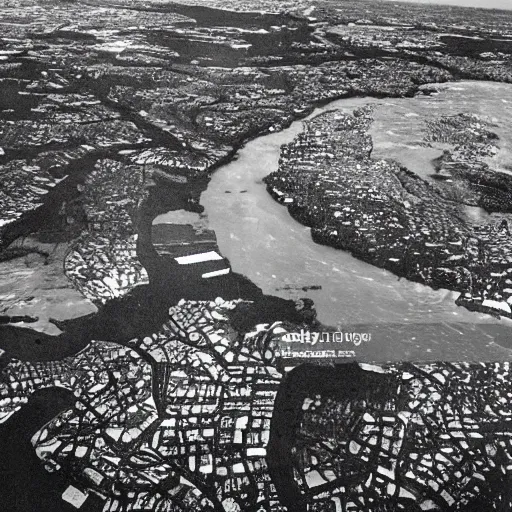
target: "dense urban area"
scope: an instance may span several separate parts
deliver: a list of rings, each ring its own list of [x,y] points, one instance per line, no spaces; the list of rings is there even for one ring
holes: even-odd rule
[[[208,226],[156,221],[169,212],[205,215],[201,199],[214,171],[237,158],[237,152],[251,139],[278,132],[332,101],[350,97],[402,98],[437,94],[438,84],[466,80],[512,83],[512,12],[367,0],[271,1],[4,0],[0,6],[0,465],[0,501],[5,512],[54,511],[117,512],[140,511],[291,512],[509,510],[512,506],[510,491],[510,371],[508,362],[426,363],[358,361],[324,365],[287,358],[294,333],[333,330],[318,322],[314,300],[273,297],[232,269]],[[460,293],[457,303],[473,312],[512,318],[512,258],[509,220],[512,177],[488,165],[503,145],[492,122],[478,114],[434,112],[426,122],[422,146],[446,144],[430,182],[392,160],[373,157],[373,107],[367,104],[348,113],[328,111],[305,122],[303,132],[282,148],[278,167],[264,180],[269,193],[310,229],[314,241],[351,252],[355,257],[411,281]],[[475,224],[460,214],[461,205],[492,213],[492,222]]]

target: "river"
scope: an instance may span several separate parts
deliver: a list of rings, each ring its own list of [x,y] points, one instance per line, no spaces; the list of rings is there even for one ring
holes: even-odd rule
[[[281,145],[290,141],[302,131],[302,121],[297,121],[286,130],[257,138],[240,150],[237,159],[216,171],[201,199],[210,229],[215,230],[220,250],[230,262],[233,270],[245,275],[267,294],[288,298],[310,297],[315,302],[320,322],[343,329],[354,326],[372,333],[372,341],[357,351],[362,359],[381,361],[400,360],[494,360],[511,359],[512,322],[469,311],[454,304],[458,294],[447,290],[437,290],[399,278],[391,273],[358,260],[346,252],[315,244],[311,239],[310,230],[292,219],[285,208],[273,200],[261,180],[277,168]],[[355,98],[338,100],[316,110],[310,117],[325,111],[336,109],[348,112],[370,102],[376,104],[375,123],[372,135],[375,139],[374,157],[394,157],[405,165],[413,159],[422,128],[422,121],[435,105],[434,115],[474,111],[487,116],[496,126],[502,148],[492,165],[499,170],[506,161],[510,163],[512,90],[511,85],[476,82],[442,84],[438,95],[398,99]],[[428,162],[437,155],[435,150],[421,148],[419,161]],[[422,166],[411,166],[413,171],[425,176],[433,171]],[[321,288],[303,290],[312,286]]]

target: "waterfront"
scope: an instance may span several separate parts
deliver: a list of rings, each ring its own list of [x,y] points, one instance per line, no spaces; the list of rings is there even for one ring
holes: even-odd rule
[[[508,37],[512,20],[499,13],[397,5],[366,0],[354,3],[252,0],[189,2],[65,2],[44,4],[35,0],[13,1],[1,10],[0,79],[5,94],[0,97],[0,294],[5,299],[0,316],[0,472],[8,479],[0,492],[1,512],[62,511],[131,512],[174,510],[211,512],[300,511],[289,491],[299,480],[285,482],[274,470],[307,476],[303,490],[314,483],[310,510],[443,510],[507,508],[512,502],[505,483],[510,474],[508,362],[510,330],[494,320],[454,307],[454,294],[410,284],[403,277],[440,287],[471,283],[462,292],[512,316],[512,243],[507,222],[497,235],[490,229],[473,257],[460,262],[466,230],[454,209],[446,208],[423,182],[392,164],[370,159],[372,109],[352,117],[350,110],[371,100],[383,121],[389,147],[396,147],[392,122],[387,126],[385,108],[412,119],[407,100],[425,102],[441,82],[466,78],[512,82],[512,45],[482,41],[484,36]],[[282,136],[261,139],[238,168],[244,179],[224,178],[214,198],[235,226],[221,246],[225,218],[216,233],[199,203],[215,171],[231,161],[248,140],[279,131],[318,106],[345,97],[360,97],[334,104],[350,113],[324,113],[310,134],[281,152],[281,162],[291,162],[285,203],[306,197],[308,210],[321,212],[312,231],[302,228],[257,182],[275,167]],[[330,365],[296,368],[283,341],[329,330],[315,321],[314,301],[323,320],[329,314],[362,364],[339,365],[341,349]],[[442,181],[433,182],[449,197],[451,168],[456,181],[482,177],[485,166],[461,172],[460,157],[480,155],[477,143],[442,160],[438,147],[419,146],[428,174],[443,165]],[[490,123],[476,130],[472,116],[433,120],[426,144],[451,136],[451,148],[469,133],[472,141],[490,134]],[[512,213],[512,177],[503,195],[494,175],[495,196],[470,190],[462,204],[481,223],[486,205]],[[338,251],[314,245],[339,235],[369,243],[345,247],[374,268]],[[414,239],[418,266],[410,264],[403,240]],[[332,490],[332,503],[312,502],[326,488]],[[488,281],[472,282],[480,266],[489,272]],[[424,492],[435,506],[414,495],[425,477]],[[355,494],[345,483],[361,470]],[[431,235],[447,242],[425,250]],[[301,432],[293,427],[304,418],[312,428]],[[252,161],[265,166],[263,173],[253,172]],[[242,266],[229,247],[248,259]],[[458,32],[471,34],[460,48]],[[429,256],[440,254],[439,265],[430,265]],[[435,359],[464,362],[409,363]],[[318,350],[300,352],[322,360]],[[246,195],[248,210],[235,206]],[[465,361],[502,361],[470,366]],[[446,260],[451,282],[443,281]],[[373,361],[406,361],[382,366]],[[400,133],[399,142],[416,143]],[[277,144],[267,156],[268,140]],[[314,300],[291,301],[307,294]],[[298,456],[310,467],[295,465]]]
[[[302,129],[302,122],[296,122],[282,132],[261,137],[247,144],[238,154],[238,158],[216,172],[201,200],[209,220],[209,227],[215,231],[220,251],[229,260],[234,271],[245,275],[266,293],[288,298],[310,297],[315,302],[320,322],[332,326],[363,325],[375,333],[373,343],[364,350],[364,356],[375,360],[402,359],[449,359],[494,360],[509,356],[509,351],[500,349],[495,343],[507,346],[510,335],[510,321],[497,320],[487,315],[471,312],[454,304],[458,294],[447,290],[437,290],[399,278],[391,273],[358,260],[346,252],[315,244],[311,239],[310,230],[292,219],[287,210],[271,198],[261,180],[277,168],[281,145],[291,141]],[[468,110],[465,94],[468,88],[474,90],[473,98],[476,102],[479,90],[485,108],[485,90],[479,82],[464,82],[460,84],[446,84],[440,87],[449,91],[448,114]],[[312,116],[333,109],[349,112],[369,102],[382,104],[390,101],[362,98],[336,101],[316,110]],[[434,97],[430,96],[392,100],[404,114],[421,104],[427,107],[433,102],[440,104],[443,92]],[[401,151],[394,151],[393,157],[397,159]],[[407,118],[417,120],[416,115]]]
[[[508,84],[504,84],[474,81],[456,83],[438,84],[435,89],[440,92],[429,95],[419,95],[413,98],[374,100],[379,106],[374,113],[374,122],[370,131],[374,143],[373,158],[393,158],[425,179],[435,172],[432,160],[441,155],[444,148],[443,144],[433,144],[432,149],[421,145],[425,132],[425,120],[429,117],[452,115],[462,113],[478,115],[490,122],[493,130],[499,137],[500,151],[492,158],[486,159],[492,169],[507,173],[506,166],[512,164],[512,87]]]

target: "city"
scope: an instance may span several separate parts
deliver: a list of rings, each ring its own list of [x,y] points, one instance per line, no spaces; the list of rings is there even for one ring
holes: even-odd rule
[[[510,372],[512,301],[512,175],[512,11],[370,0],[269,1],[5,0],[0,7],[0,470],[0,499],[4,512],[131,512],[339,512],[509,510],[512,506],[510,491]],[[343,330],[339,348],[325,351],[288,340],[328,338]],[[215,206],[207,196],[216,189]],[[225,231],[214,223],[224,218]]]

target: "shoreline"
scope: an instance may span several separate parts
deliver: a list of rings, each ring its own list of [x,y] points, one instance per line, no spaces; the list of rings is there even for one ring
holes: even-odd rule
[[[353,62],[360,63],[362,72],[370,73],[368,84],[355,79],[350,70],[346,71],[349,80],[344,88],[337,88],[332,85],[322,86],[317,95],[312,97],[310,90],[298,88],[292,97],[294,104],[286,104],[282,109],[283,118],[261,121],[256,113],[249,130],[223,144],[220,138],[213,143],[216,150],[215,156],[208,166],[199,170],[185,167],[185,175],[195,175],[194,182],[190,187],[186,186],[178,192],[180,205],[165,209],[165,204],[149,204],[155,196],[144,199],[136,214],[137,220],[133,219],[137,238],[135,245],[136,262],[148,273],[149,283],[135,281],[123,291],[126,299],[136,301],[134,295],[156,294],[162,298],[164,293],[160,280],[166,283],[174,302],[178,296],[174,280],[190,286],[190,275],[180,276],[167,269],[162,280],[160,273],[165,266],[151,245],[151,222],[156,216],[172,209],[183,208],[188,211],[201,211],[200,198],[216,170],[234,160],[241,149],[252,140],[287,128],[294,122],[305,119],[317,109],[337,100],[370,96],[376,98],[403,98],[416,96],[421,93],[428,94],[438,86],[448,82],[459,83],[465,76],[464,71],[453,69],[448,73],[441,64],[429,61],[420,55],[389,55],[397,58],[397,68],[400,78],[391,88],[388,84],[378,84],[368,67],[373,61],[378,61],[378,53],[372,57],[371,52],[363,60],[360,55]],[[109,159],[129,165],[134,165],[133,160],[120,154],[124,152],[140,152],[145,148],[150,151],[159,149],[158,144],[165,140],[178,148],[183,134],[178,130],[177,135],[161,128],[160,123],[146,119],[147,113],[137,113],[116,98],[107,97],[101,89],[101,80],[94,84],[88,76],[83,81],[66,88],[64,93],[73,95],[81,86],[93,93],[115,114],[113,118],[129,121],[142,133],[152,138],[125,143],[110,142],[102,149],[87,146],[87,153],[78,158],[79,162],[89,162],[89,170],[84,169],[85,165],[81,165],[81,172],[71,174],[55,188],[64,195],[77,196],[73,182],[82,184],[90,176],[93,164],[103,159]],[[32,233],[36,228],[33,224],[42,211],[48,211],[55,216],[46,202],[41,207],[29,211],[19,219],[2,227],[0,232],[13,240],[26,233]],[[203,285],[189,295],[213,298],[217,289],[227,289],[230,297],[235,288],[247,289],[244,276],[241,281],[232,272],[225,286],[215,286],[208,292]],[[337,67],[343,68],[351,60],[343,61],[336,55],[313,66],[321,74],[331,70],[337,73]],[[157,185],[164,185],[169,195],[177,192],[173,183],[157,179]],[[160,173],[173,172],[174,167],[157,164]],[[486,81],[506,83],[506,78],[492,75]],[[108,311],[115,310],[117,302],[122,298],[106,301],[112,304]],[[65,330],[67,325],[77,325],[75,320],[58,324]],[[470,73],[475,82],[480,77],[478,69]],[[265,64],[249,61],[245,64],[265,68]],[[411,81],[409,75],[415,68],[419,74]],[[198,131],[198,146],[202,143],[202,132]],[[182,72],[194,75],[191,68],[184,68]],[[32,150],[36,155],[42,151],[36,146]],[[197,150],[197,156],[206,155],[205,151]],[[183,143],[186,153],[192,147]],[[163,302],[167,306],[170,302],[167,296]],[[75,165],[77,160],[72,160],[67,166]],[[136,290],[149,286],[148,291]],[[174,272],[183,270],[175,267]],[[292,64],[302,64],[298,61]]]
[[[454,281],[451,276],[449,280],[443,275],[435,275],[428,279],[420,272],[395,262],[399,262],[398,255],[394,258],[383,259],[383,255],[374,249],[367,250],[369,247],[356,228],[349,228],[351,235],[345,239],[339,235],[339,224],[333,225],[332,220],[329,228],[322,219],[322,212],[316,212],[316,205],[313,209],[307,198],[303,199],[300,195],[302,185],[296,186],[292,185],[294,171],[289,170],[289,165],[301,165],[301,161],[295,162],[292,157],[287,156],[293,149],[294,144],[302,137],[307,137],[308,128],[304,128],[300,135],[292,142],[284,147],[285,159],[292,158],[291,163],[282,163],[283,153],[282,147],[279,169],[271,173],[264,178],[267,192],[278,203],[285,206],[290,216],[302,225],[311,228],[311,238],[315,243],[346,251],[356,258],[377,267],[391,272],[399,277],[428,286],[433,290],[446,289],[461,293],[456,301],[457,305],[465,307],[469,310],[500,318],[512,319],[512,311],[504,305],[499,312],[495,304],[491,304],[492,300],[480,299],[481,305],[473,298],[468,299],[465,287]],[[438,192],[432,185],[412,171],[393,160],[398,166],[395,173],[405,190],[419,188],[430,188],[434,192]],[[377,165],[378,161],[372,158],[373,145],[371,139],[368,143],[368,150],[361,149],[361,161],[367,161]],[[319,117],[335,113],[330,111],[319,114]],[[357,108],[352,115],[361,116]],[[439,242],[433,238],[431,246]],[[364,133],[369,137],[369,126]],[[328,138],[327,134],[322,132],[323,136]],[[347,146],[347,150],[350,154],[351,149]],[[310,122],[319,118],[315,116]],[[366,226],[365,231],[372,227]],[[352,224],[348,221],[342,224]],[[460,256],[453,256],[454,260]],[[377,184],[376,191],[380,190]],[[502,179],[508,179],[506,175]],[[463,200],[459,203],[465,204]]]
[[[294,117],[288,118],[278,127],[270,126],[262,130],[255,129],[246,137],[236,142],[231,150],[211,165],[200,179],[198,201],[203,191],[207,188],[213,174],[220,168],[236,159],[239,151],[245,147],[247,143],[266,135],[278,132],[290,127],[293,123],[307,118],[316,110],[341,99],[366,97],[358,91],[348,91],[345,93],[334,96],[330,99],[322,99],[312,103],[301,112],[294,111]],[[74,194],[75,183],[81,183],[87,179],[91,171],[85,172],[85,165],[80,164],[80,169],[84,172],[72,173],[57,186],[48,203],[44,203],[39,207],[24,214],[17,220],[2,227],[1,232],[10,241],[5,248],[9,248],[14,245],[21,234],[29,234],[33,232],[32,223],[51,207],[55,197],[61,201],[70,194]],[[133,148],[133,144],[127,146],[94,151],[83,156],[79,160],[89,162],[89,166],[92,170],[92,161],[96,162],[104,158],[111,158],[118,155],[120,151]],[[147,215],[154,218],[159,214],[152,210],[162,211],[157,205],[150,204],[149,208],[150,212],[145,211],[149,201],[149,197],[138,212],[139,218],[144,218],[143,223],[147,223]],[[416,84],[401,95],[390,97],[407,97],[421,92],[422,84]],[[139,240],[137,244],[137,252],[139,261],[146,260],[145,256],[141,257],[140,242],[144,237],[138,228]],[[195,212],[195,205],[190,206],[186,201],[183,210]],[[195,187],[185,187],[183,195],[188,196]],[[390,96],[383,93],[377,97],[385,98]],[[60,325],[65,326],[66,321],[62,321]],[[162,178],[157,181],[162,183]],[[424,85],[435,85],[428,83]],[[76,161],[70,164],[75,165]],[[197,195],[197,188],[194,195]]]
[[[97,311],[71,319],[52,320],[60,333],[56,336],[11,324],[0,326],[0,414],[5,466],[19,459],[11,474],[16,486],[0,492],[8,508],[80,509],[84,512],[173,509],[231,511],[323,508],[389,508],[402,490],[410,493],[404,463],[440,477],[437,489],[425,483],[426,493],[438,504],[462,506],[476,494],[484,509],[510,496],[499,484],[507,480],[508,386],[512,348],[509,325],[457,307],[452,293],[412,284],[350,255],[323,246],[267,193],[261,174],[276,168],[283,141],[323,106],[353,98],[403,99],[430,94],[448,81],[458,84],[465,75],[512,82],[512,60],[494,64],[473,45],[466,53],[404,5],[359,4],[329,5],[310,11],[261,15],[193,5],[134,5],[128,0],[99,5],[96,0],[42,6],[29,0],[22,25],[14,4],[0,13],[6,32],[0,57],[0,84],[7,88],[0,100],[0,164],[6,180],[0,195],[0,234],[18,242],[31,235],[39,243],[62,244],[50,267],[43,254],[27,254],[0,265],[0,269],[26,265],[25,274],[51,267],[75,294],[88,299]],[[330,318],[366,320],[329,328],[314,307],[329,309]],[[424,9],[436,27],[457,22],[440,9]],[[477,34],[502,20],[491,14],[487,24],[474,10]],[[384,216],[380,222],[393,238],[402,220]],[[381,17],[399,20],[392,34],[378,29]],[[297,282],[287,271],[300,275],[296,291],[278,291],[277,285]],[[465,460],[480,451],[478,479]],[[208,192],[225,214],[216,225]],[[242,252],[261,281],[235,260]],[[441,459],[431,448],[450,448],[453,455]],[[475,483],[452,492],[462,475]],[[450,254],[457,256],[458,240],[447,237]],[[355,167],[371,156],[355,154],[349,164]],[[380,190],[391,188],[382,166]],[[23,212],[27,215],[10,227],[4,223]],[[322,200],[323,188],[311,186],[312,195]],[[433,192],[416,187],[418,201]],[[407,500],[404,507],[433,508]],[[62,300],[63,291],[51,288],[49,293]],[[236,251],[223,244],[226,232]],[[284,136],[266,137],[293,126]],[[414,474],[412,491],[422,482]],[[498,485],[483,484],[497,475]],[[332,329],[342,336],[323,336]],[[332,502],[315,504],[317,496]],[[308,162],[315,170],[320,157]]]
[[[159,214],[180,209],[191,212],[198,212],[196,203],[191,203],[185,198],[190,197],[191,191],[195,189],[194,196],[199,198],[208,185],[215,171],[237,158],[239,150],[252,140],[274,132],[267,129],[261,132],[256,133],[249,139],[240,142],[239,146],[214,165],[201,177],[197,185],[184,187],[180,195],[183,201],[182,205],[162,209],[162,205],[157,201],[151,201],[151,193],[146,199],[138,212],[139,219],[137,247],[137,256],[145,268],[150,268],[150,283],[146,285],[139,285],[140,290],[135,295],[153,296],[152,302],[154,311],[155,301],[159,304],[157,317],[162,316],[166,307],[173,305],[183,298],[179,291],[181,286],[196,287],[196,290],[185,294],[188,298],[213,298],[218,295],[228,298],[235,297],[243,289],[242,298],[252,299],[259,296],[258,302],[271,297],[262,293],[261,289],[251,283],[248,288],[249,282],[246,277],[232,272],[229,277],[216,278],[227,282],[219,286],[215,286],[210,290],[199,280],[188,273],[181,276],[175,272],[182,272],[180,268],[161,270],[167,266],[165,259],[157,255],[151,241],[151,223]],[[83,331],[96,333],[96,337],[100,339],[113,332],[111,329],[97,331],[100,318],[105,318],[104,314],[95,313],[78,319],[58,322],[58,327],[65,331],[70,329],[70,333],[65,333],[64,337],[58,335],[57,339],[68,339],[72,331],[75,335],[80,331],[80,338],[84,340],[81,345],[85,346],[84,342],[88,335],[83,336]],[[133,288],[124,299],[115,299],[108,301],[108,311],[116,311],[119,300],[124,304],[123,309],[134,300],[140,304],[140,300],[133,299],[137,288]],[[320,106],[328,105],[332,101],[320,101],[316,107],[312,107],[298,115],[297,118],[287,123],[286,127],[290,126],[293,122],[302,120],[310,116]],[[125,341],[136,332],[129,328],[119,330],[113,341],[121,342]],[[168,181],[165,188],[176,192],[175,184]],[[352,96],[343,95],[342,99],[364,97],[358,94]],[[272,297],[273,301],[294,303],[276,297]],[[416,95],[421,94],[420,86],[416,86]],[[22,333],[26,329],[19,327],[13,327],[14,332],[20,328]],[[314,231],[312,229],[312,238],[316,241]],[[94,327],[86,327],[91,321]],[[248,290],[254,288],[257,293]],[[126,334],[119,335],[119,331]],[[476,309],[477,313],[483,311]],[[367,261],[373,265],[373,261]],[[156,283],[151,285],[152,280]],[[199,195],[197,188],[199,185]],[[229,265],[228,260],[224,259]]]

